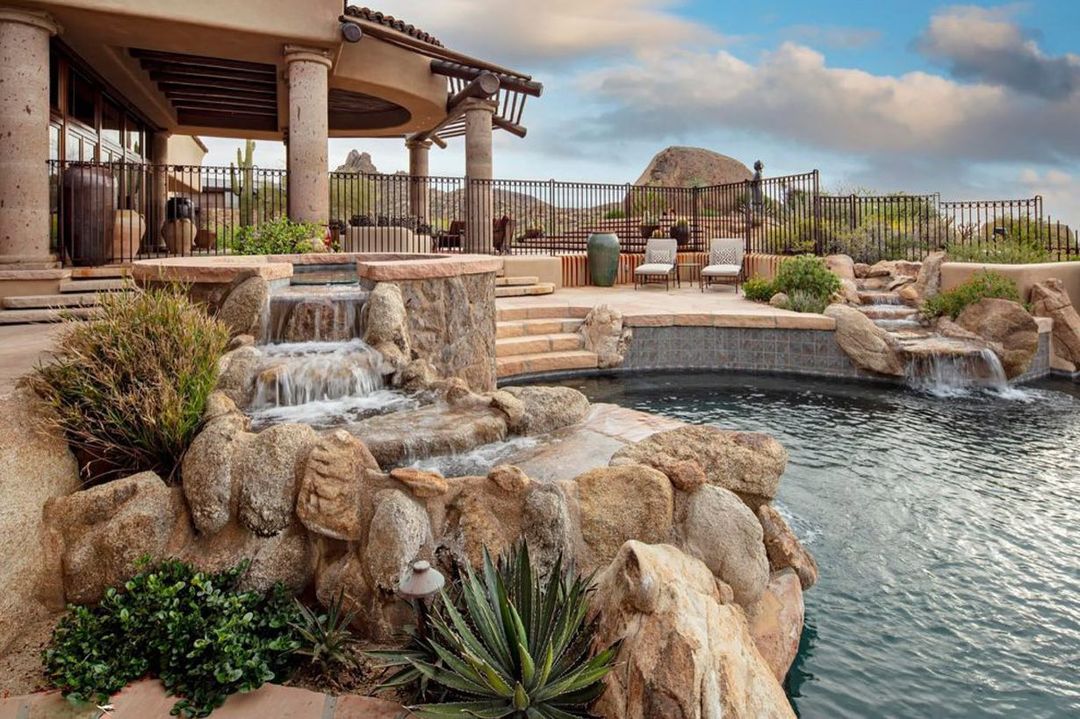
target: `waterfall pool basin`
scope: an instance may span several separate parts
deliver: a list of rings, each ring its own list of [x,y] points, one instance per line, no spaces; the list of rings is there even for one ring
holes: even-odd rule
[[[908,389],[811,379],[732,374],[667,373],[564,380],[596,402],[609,402],[694,423],[773,433],[791,453],[776,504],[820,563],[820,582],[805,594],[806,624],[798,656],[788,676],[786,689],[799,716],[810,718],[859,717],[1009,717],[1040,718],[1080,716],[1080,498],[1075,489],[1080,473],[1080,387],[1066,380],[1048,380],[1001,393],[973,390],[940,397]]]

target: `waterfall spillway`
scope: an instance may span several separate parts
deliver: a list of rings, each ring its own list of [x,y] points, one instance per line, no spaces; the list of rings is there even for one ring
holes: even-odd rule
[[[908,359],[906,379],[909,386],[938,396],[953,396],[966,393],[973,389],[984,388],[1002,391],[1008,389],[1008,382],[999,358],[985,343],[973,338],[947,337],[933,332],[919,321],[918,310],[903,303],[898,293],[883,291],[863,291],[859,293],[863,305],[858,308],[877,325],[891,334],[903,349]]]
[[[345,341],[362,336],[362,308],[369,295],[368,291],[352,286],[330,286],[318,287],[296,286],[288,290],[271,295],[268,320],[265,327],[263,341],[272,343],[319,342]]]

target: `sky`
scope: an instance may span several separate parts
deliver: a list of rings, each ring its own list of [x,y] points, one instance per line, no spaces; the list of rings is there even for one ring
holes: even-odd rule
[[[1012,3],[949,4],[924,0],[775,0],[771,1],[681,0],[385,0],[377,8],[431,32],[451,48],[528,73],[545,86],[542,98],[528,100],[523,120],[529,131],[525,139],[495,132],[495,177],[613,182],[634,182],[656,152],[671,144],[704,147],[751,164],[760,158],[768,176],[820,169],[823,186],[832,191],[941,192],[943,199],[1012,199],[1042,194],[1049,215],[1080,225],[1080,0],[1034,0]],[[369,152],[380,172],[394,172],[408,167],[403,140],[335,139],[330,142],[330,167],[340,164],[351,149]],[[461,175],[464,167],[463,139],[455,138],[447,150],[431,149],[431,174]],[[211,150],[205,164],[229,164],[237,141],[204,137]],[[265,167],[285,166],[281,143],[259,142],[255,161]]]

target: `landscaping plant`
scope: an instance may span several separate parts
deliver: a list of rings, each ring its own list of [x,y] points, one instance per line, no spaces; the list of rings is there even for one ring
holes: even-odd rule
[[[298,640],[297,654],[308,657],[311,663],[318,665],[322,672],[328,674],[336,667],[352,667],[355,663],[355,657],[352,651],[358,642],[350,627],[357,614],[355,610],[346,610],[344,589],[330,604],[325,614],[317,614],[298,600],[295,600],[299,619],[292,624]]]
[[[403,650],[372,653],[397,670],[382,686],[402,688],[410,700],[421,703],[413,709],[417,716],[437,719],[468,716],[496,719],[561,719],[590,716],[588,710],[604,690],[603,679],[611,668],[618,646],[593,653],[596,619],[589,620],[591,580],[563,570],[561,557],[544,581],[530,562],[527,544],[521,543],[496,566],[486,551],[479,574],[468,567],[455,589],[457,597],[444,590],[431,614],[427,632],[414,631],[411,643]]]
[[[170,713],[187,717],[206,717],[232,693],[250,691],[271,680],[284,678],[295,658],[293,652],[299,645],[292,627],[299,620],[296,607],[288,592],[280,584],[267,593],[238,590],[238,585],[247,568],[246,562],[218,574],[201,573],[189,565],[172,559],[138,573],[119,590],[111,587],[98,605],[70,607],[57,626],[43,657],[48,680],[71,699],[104,704],[129,682],[148,676],[157,676],[170,694],[180,697]]]
[[[167,480],[174,478],[182,457],[200,427],[206,401],[217,380],[217,364],[230,337],[227,327],[192,303],[179,288],[101,295],[101,318],[88,322],[72,323],[59,341],[52,361],[37,366],[29,381],[38,394],[56,410],[52,423],[84,456],[90,476],[95,479],[152,470]]]
[[[748,300],[760,302],[768,302],[776,292],[775,288],[772,282],[759,277],[754,277],[745,281],[742,286],[745,298]]]
[[[796,290],[788,295],[788,299],[784,308],[795,312],[820,314],[824,312],[829,303],[829,298],[824,298],[817,294],[803,290]]]
[[[997,298],[1021,302],[1018,287],[1012,279],[993,271],[977,271],[968,280],[954,288],[927,299],[922,305],[921,312],[928,320],[941,316],[947,316],[955,320],[966,307],[985,298]]]
[[[327,251],[323,239],[325,233],[321,226],[310,223],[294,222],[283,216],[257,224],[236,229],[232,244],[233,253],[244,255],[292,254]]]

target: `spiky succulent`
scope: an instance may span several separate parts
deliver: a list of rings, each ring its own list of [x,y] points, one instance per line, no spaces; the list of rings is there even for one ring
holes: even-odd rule
[[[352,666],[356,660],[350,650],[357,644],[357,640],[350,627],[356,616],[356,609],[345,610],[345,595],[343,589],[329,604],[326,613],[318,615],[298,600],[294,600],[299,614],[300,621],[291,623],[300,644],[294,653],[309,657],[310,661],[319,665],[323,671],[328,671],[335,666]]]
[[[588,710],[604,690],[603,679],[610,669],[618,647],[613,646],[593,654],[596,620],[588,620],[592,580],[564,570],[560,557],[545,581],[532,566],[527,546],[522,542],[497,567],[485,550],[481,573],[466,568],[453,599],[444,590],[431,617],[426,637],[414,631],[412,643],[403,650],[376,653],[387,665],[398,669],[383,685],[410,688],[420,704],[412,709],[417,716],[432,719],[475,717],[482,719],[567,719],[589,717]]]

